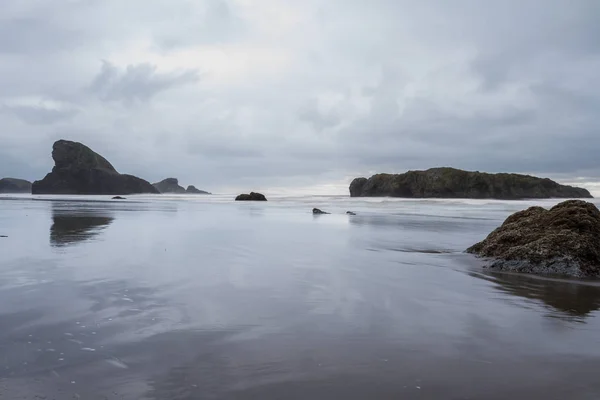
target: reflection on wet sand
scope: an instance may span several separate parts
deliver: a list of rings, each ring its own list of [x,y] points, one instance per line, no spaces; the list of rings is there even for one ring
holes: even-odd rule
[[[80,209],[75,212],[65,212],[53,207],[52,214],[53,223],[50,229],[50,242],[52,246],[59,247],[66,246],[89,240],[100,233],[104,229],[113,222],[114,217],[105,210],[100,213],[97,211]]]
[[[600,309],[600,287],[595,283],[564,280],[558,279],[546,279],[542,277],[514,274],[490,273],[482,274],[472,273],[471,275],[487,280],[496,284],[496,288],[502,292],[533,300],[540,300],[547,306],[568,316],[582,317],[586,317],[594,311]]]
[[[426,216],[413,214],[373,215],[356,215],[349,219],[350,225],[365,226],[370,226],[374,228],[395,229],[401,228],[408,229],[430,229],[439,232],[453,232],[472,229],[474,224],[483,223],[488,223],[487,220],[474,218],[470,219],[463,218],[459,219],[451,217],[433,216],[435,215]]]

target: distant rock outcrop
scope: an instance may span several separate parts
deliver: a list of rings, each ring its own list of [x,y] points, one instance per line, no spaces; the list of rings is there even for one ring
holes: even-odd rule
[[[183,187],[179,186],[178,179],[174,178],[167,178],[157,183],[154,183],[153,186],[161,193],[184,193],[187,191]]]
[[[0,181],[0,193],[31,193],[32,189],[32,183],[28,181],[20,179],[10,178],[2,178]]]
[[[185,192],[189,194],[211,194],[209,192],[197,189],[195,186],[191,185],[189,186],[188,186]]]
[[[255,192],[251,192],[250,194],[242,194],[238,195],[235,199],[237,201],[267,201],[266,197],[263,194]]]
[[[313,208],[312,213],[316,215],[330,214],[330,213],[323,211],[317,208]]]
[[[352,181],[349,188],[351,197],[380,197],[385,196],[411,198],[465,198],[488,199],[517,199],[540,198],[593,198],[586,189],[563,185],[546,178],[539,178],[527,175],[502,173],[494,174],[467,171],[451,168],[433,168],[425,171],[409,171],[403,174],[378,174],[368,178],[357,178]]]
[[[541,207],[532,207],[509,216],[501,226],[488,235],[486,239],[469,248],[467,252],[488,258],[486,266],[495,270],[541,274],[556,274],[580,277],[600,277],[600,212],[594,204],[579,200],[567,200],[547,210]]]
[[[32,194],[78,194],[97,195],[101,194],[110,195],[144,193],[159,193],[149,182],[131,175],[119,174],[111,164],[103,157],[81,143],[63,140],[54,142],[52,156],[56,164],[51,173],[47,174],[45,178],[32,184]]]

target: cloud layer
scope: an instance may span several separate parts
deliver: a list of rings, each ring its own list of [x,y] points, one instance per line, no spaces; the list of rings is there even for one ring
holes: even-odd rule
[[[84,142],[110,160],[120,170],[154,181],[169,176],[211,191],[254,189],[270,190],[331,184],[327,190],[342,190],[352,176],[445,166],[486,171],[524,172],[553,177],[565,182],[596,181],[600,175],[600,123],[597,117],[600,104],[600,3],[594,0],[458,1],[352,0],[262,0],[153,0],[102,0],[46,2],[31,0],[4,0],[0,20],[0,175],[39,179],[53,166],[49,155],[52,142],[60,137]]]

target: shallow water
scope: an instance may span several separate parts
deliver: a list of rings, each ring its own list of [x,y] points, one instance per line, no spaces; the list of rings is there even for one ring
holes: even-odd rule
[[[363,199],[339,197],[279,197],[264,203],[234,203],[229,196],[131,196],[127,201],[110,201],[108,197],[2,196],[0,204],[0,242],[0,398],[5,399],[483,399],[600,399],[600,313],[600,285],[593,281],[578,281],[493,273],[481,268],[477,260],[461,251],[482,238],[513,212],[534,204],[549,206],[557,201],[504,202],[500,201]],[[312,206],[331,211],[331,215],[312,216]],[[346,210],[356,211],[356,216],[344,215]]]

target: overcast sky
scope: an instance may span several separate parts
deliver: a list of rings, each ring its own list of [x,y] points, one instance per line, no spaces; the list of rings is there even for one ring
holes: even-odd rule
[[[596,0],[423,0],[1,0],[0,9],[0,175],[39,180],[53,165],[50,155],[52,143],[61,138],[83,142],[107,158],[120,172],[134,174],[153,182],[173,175],[182,183],[213,191],[266,190],[315,187],[315,191],[345,191],[351,177],[441,166],[493,172],[523,172],[552,177],[564,182],[595,182],[600,176],[600,1]]]

